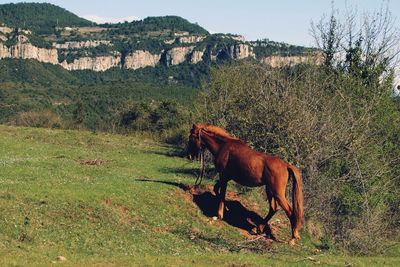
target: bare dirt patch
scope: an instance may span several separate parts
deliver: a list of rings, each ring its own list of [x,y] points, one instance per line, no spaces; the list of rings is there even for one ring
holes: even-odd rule
[[[98,166],[106,164],[112,162],[109,160],[96,159],[92,159],[90,160],[78,160],[77,162],[82,165]]]
[[[114,203],[113,202],[111,198],[107,198],[102,201],[102,202],[104,205],[114,210],[118,215],[120,222],[125,225],[131,225],[134,220],[130,214],[129,209],[126,207],[122,205]]]
[[[170,233],[171,232],[171,228],[170,226],[167,226],[163,227],[157,227],[153,228],[153,231],[157,233],[164,234]]]

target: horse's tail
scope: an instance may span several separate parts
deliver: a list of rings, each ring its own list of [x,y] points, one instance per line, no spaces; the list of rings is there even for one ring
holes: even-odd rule
[[[293,177],[292,203],[294,216],[295,220],[295,228],[299,229],[301,226],[303,222],[304,213],[303,204],[302,180],[300,169],[293,165],[288,165],[288,167],[289,175]]]

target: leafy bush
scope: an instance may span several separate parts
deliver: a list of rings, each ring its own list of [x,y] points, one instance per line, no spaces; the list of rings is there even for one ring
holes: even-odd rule
[[[133,102],[126,110],[122,112],[121,117],[120,124],[125,130],[131,130],[161,132],[166,130],[177,129],[183,124],[188,122],[189,116],[187,110],[175,102],[167,101],[160,102],[154,102],[150,103],[142,102]]]
[[[390,79],[377,83],[364,83],[362,78],[316,66],[298,66],[293,68],[271,69],[257,65],[249,65],[242,66],[227,66],[212,70],[210,82],[204,84],[199,101],[203,109],[202,118],[206,121],[224,127],[247,142],[258,150],[279,155],[286,160],[299,166],[303,171],[306,206],[306,219],[323,223],[325,231],[323,235],[353,252],[363,254],[381,251],[388,244],[387,239],[394,236],[400,215],[396,206],[399,202],[399,180],[400,149],[398,148],[400,127],[400,113],[396,108],[395,101],[390,97],[391,83]]]

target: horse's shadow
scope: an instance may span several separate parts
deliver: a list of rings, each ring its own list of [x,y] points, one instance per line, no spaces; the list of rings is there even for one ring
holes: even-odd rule
[[[225,200],[225,209],[224,216],[223,220],[230,225],[250,232],[254,227],[262,222],[263,218],[253,211],[250,210],[243,206],[239,201],[235,200]],[[192,193],[193,197],[193,202],[197,205],[204,215],[208,217],[212,217],[216,216],[219,203],[218,198],[214,194],[209,191],[206,191],[201,193]]]
[[[236,227],[246,231],[251,232],[254,227],[263,222],[263,218],[255,212],[248,209],[239,202],[240,201],[227,199],[225,202],[225,209],[223,221],[234,227]],[[138,179],[134,181],[161,183],[169,185],[175,186],[191,194],[193,201],[206,217],[212,218],[216,216],[219,202],[217,197],[210,191],[206,189],[197,189],[187,185],[180,183],[168,181],[164,181],[145,179]]]

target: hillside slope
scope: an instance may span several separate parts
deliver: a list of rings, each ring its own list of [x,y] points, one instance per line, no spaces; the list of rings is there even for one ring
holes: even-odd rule
[[[109,266],[132,265],[204,265],[235,266],[239,265],[254,266],[302,266],[319,264],[337,266],[351,265],[355,266],[376,265],[395,266],[400,264],[400,257],[384,257],[364,258],[333,255],[317,248],[318,242],[310,239],[303,233],[304,238],[294,249],[287,245],[247,235],[245,225],[237,224],[247,213],[255,217],[265,214],[265,202],[258,193],[251,199],[242,199],[240,195],[231,193],[228,197],[228,215],[240,210],[233,219],[222,222],[212,220],[213,197],[207,186],[195,193],[185,190],[193,183],[198,164],[189,164],[177,155],[176,148],[158,144],[142,138],[113,135],[93,134],[88,132],[66,131],[0,126],[0,247],[0,265],[35,265],[46,266],[58,261],[58,256],[66,257],[67,266],[79,266],[93,264]],[[289,236],[287,225],[283,224],[278,237],[288,240]],[[235,190],[231,185],[228,192]]]
[[[55,27],[76,26],[74,27],[92,26],[96,24],[80,17],[62,8],[52,4],[46,3],[22,3],[12,4],[8,4],[0,5],[0,24],[2,23],[15,28],[27,28],[39,33],[46,34],[53,33]]]

